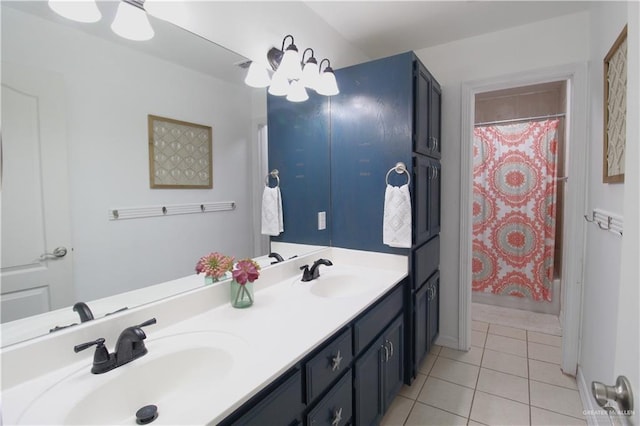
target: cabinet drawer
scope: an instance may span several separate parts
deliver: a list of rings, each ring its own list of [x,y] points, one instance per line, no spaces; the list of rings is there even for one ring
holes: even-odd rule
[[[351,328],[349,328],[335,338],[322,349],[305,364],[306,384],[306,399],[307,403],[311,402],[321,393],[325,390],[327,386],[340,376],[349,366],[353,357]]]
[[[391,294],[387,296],[354,324],[354,350],[356,354],[366,347],[398,313],[402,310],[403,304],[403,285],[401,284],[394,289]]]
[[[351,371],[348,371],[344,376],[317,405],[316,407],[307,414],[307,425],[320,426],[342,426],[348,424],[352,417],[352,382]]]
[[[439,241],[439,236],[436,236],[417,249],[413,254],[413,262],[414,280],[413,284],[414,288],[420,287],[439,267],[440,252]]]
[[[266,396],[239,418],[229,424],[234,426],[247,425],[263,426],[268,425],[293,425],[299,417],[304,406],[302,402],[302,379],[300,370],[297,370],[294,375],[275,387],[274,389],[266,391]]]

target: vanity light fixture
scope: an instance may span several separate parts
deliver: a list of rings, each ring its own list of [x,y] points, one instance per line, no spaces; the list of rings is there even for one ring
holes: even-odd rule
[[[324,58],[320,63],[319,69],[322,69],[322,64],[327,60],[327,65],[325,69],[320,73],[319,81],[316,88],[317,93],[327,96],[333,96],[338,94],[339,92],[335,75],[332,68],[331,68],[329,59]]]
[[[261,65],[256,61],[252,61],[249,66],[249,68],[246,76],[244,82],[249,86],[257,88],[262,88],[267,87],[271,84],[271,79],[265,66]]]
[[[48,6],[59,15],[71,20],[84,23],[92,23],[97,22],[103,17],[95,1],[96,0],[77,0],[73,1],[69,0],[48,0]]]
[[[290,86],[290,83],[283,73],[278,74],[276,71],[273,76],[268,91],[271,94],[275,96],[283,96],[288,94]]]
[[[281,52],[284,52],[276,73],[281,73],[289,80],[299,79],[302,74],[302,69],[300,60],[300,56],[292,35],[288,35],[283,39]],[[291,38],[291,43],[285,48],[285,43],[288,38]]]
[[[292,102],[302,102],[306,101],[309,97],[307,93],[304,85],[301,80],[293,80],[290,84],[290,86],[287,94],[286,99]]]
[[[314,56],[314,52],[312,48],[308,48],[304,50],[302,57],[303,68],[301,80],[302,84],[306,87],[314,89],[317,87],[319,76],[319,69],[317,61]],[[305,63],[304,59],[305,55],[309,51],[312,53]]]
[[[111,26],[112,30],[121,37],[136,41],[144,41],[153,38],[154,32],[148,20],[146,12],[144,8],[144,0],[121,0],[118,6],[116,16]]]
[[[272,79],[269,79],[269,72],[267,67],[259,61],[251,61],[244,81],[248,86],[260,88],[269,86],[268,93],[275,96],[286,96],[287,100],[294,102],[303,102],[309,98],[306,88],[313,89],[319,94],[326,96],[332,96],[339,93],[335,75],[327,58],[322,60],[319,67],[312,48],[304,49],[301,59],[298,54],[298,50],[294,43],[293,35],[286,35],[283,40],[281,50],[273,46],[267,53],[267,62],[273,71]],[[323,73],[321,71],[324,61],[328,61]],[[241,64],[241,68],[246,68],[248,63]],[[308,51],[311,55],[305,60]],[[290,44],[286,44],[290,38]]]

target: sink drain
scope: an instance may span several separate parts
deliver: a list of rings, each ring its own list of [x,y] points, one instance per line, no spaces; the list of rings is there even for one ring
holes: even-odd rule
[[[148,424],[154,421],[158,416],[158,409],[156,405],[148,405],[139,409],[136,413],[136,424],[143,425]]]

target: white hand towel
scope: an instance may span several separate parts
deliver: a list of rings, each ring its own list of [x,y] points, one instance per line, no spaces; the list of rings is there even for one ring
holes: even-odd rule
[[[283,219],[281,193],[279,187],[272,188],[270,187],[265,187],[262,199],[262,235],[278,236],[284,230],[283,223]]]
[[[383,243],[392,247],[403,248],[411,248],[411,233],[412,229],[411,218],[411,201],[408,184],[400,187],[395,187],[387,184],[385,195],[385,199],[383,221]]]

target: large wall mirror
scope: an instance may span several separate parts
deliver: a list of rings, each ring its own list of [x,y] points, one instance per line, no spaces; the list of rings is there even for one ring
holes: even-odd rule
[[[103,18],[95,24],[78,24],[54,14],[45,1],[2,1],[2,346],[47,333],[50,328],[80,322],[70,306],[79,301],[88,303],[97,319],[110,312],[93,302],[124,293],[131,296],[120,304],[129,308],[169,295],[144,289],[175,279],[169,294],[188,290],[178,279],[193,274],[198,257],[216,250],[237,258],[267,255],[269,242],[260,236],[258,215],[260,186],[264,180],[260,159],[267,157],[258,147],[258,123],[266,121],[266,100],[241,83],[245,72],[237,66],[246,58],[164,21],[149,17],[156,36],[146,43],[125,40],[112,33],[109,27],[118,2],[98,2]],[[212,127],[213,189],[150,189],[147,120],[149,114]],[[233,200],[234,210],[115,221],[108,215],[113,208],[157,206]],[[43,275],[54,270],[57,282],[42,282]],[[55,251],[59,246],[68,249],[65,256]],[[55,311],[63,316],[46,318]],[[28,321],[45,318],[44,324]]]

